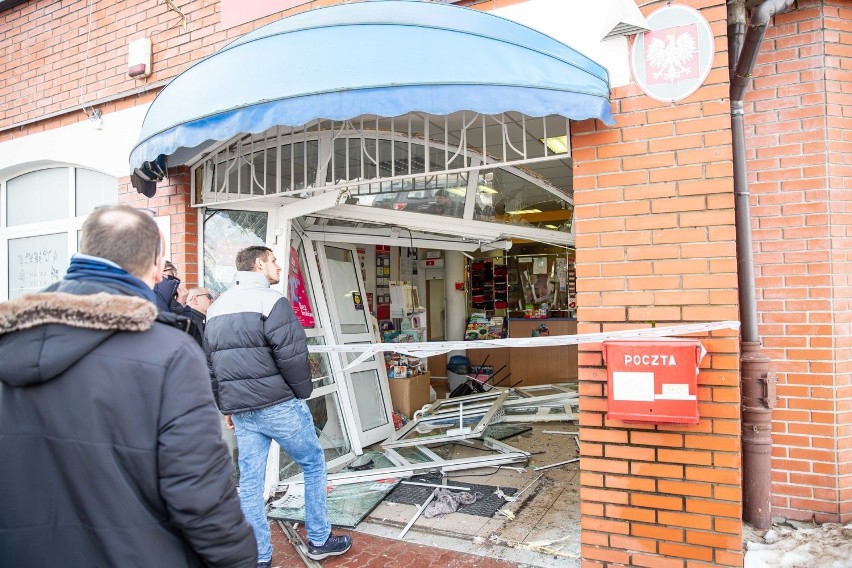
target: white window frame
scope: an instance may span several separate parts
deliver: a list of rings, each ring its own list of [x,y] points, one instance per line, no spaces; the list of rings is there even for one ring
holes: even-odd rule
[[[82,168],[67,164],[49,164],[20,170],[11,175],[0,180],[0,300],[9,300],[9,267],[8,248],[10,240],[62,233],[67,233],[67,251],[69,260],[74,253],[78,252],[78,234],[87,216],[76,216],[76,170],[81,169],[98,172],[90,168]],[[68,208],[65,218],[48,221],[17,225],[9,227],[7,223],[7,185],[9,181],[18,177],[48,169],[66,169],[68,177]],[[116,179],[116,195],[118,191],[118,183]]]

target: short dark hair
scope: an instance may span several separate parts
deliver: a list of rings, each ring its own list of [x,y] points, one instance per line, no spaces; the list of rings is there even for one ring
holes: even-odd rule
[[[164,265],[163,272],[169,272],[176,276],[177,276],[178,272],[176,266],[169,260],[165,260]]]
[[[435,192],[434,197],[449,197],[449,194],[447,190],[443,189],[440,189]]]
[[[134,276],[144,278],[160,255],[161,237],[160,231],[152,216],[145,212],[126,205],[110,205],[96,208],[83,223],[80,248],[81,253],[106,259],[115,263]]]
[[[235,263],[237,271],[254,271],[255,261],[259,258],[264,258],[273,251],[265,246],[250,246],[238,252]]]

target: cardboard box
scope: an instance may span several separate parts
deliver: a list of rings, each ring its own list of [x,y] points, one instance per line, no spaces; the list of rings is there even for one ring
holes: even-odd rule
[[[388,380],[392,403],[392,408],[401,412],[410,418],[412,414],[430,402],[430,386],[431,374],[428,372],[408,378],[391,378]]]

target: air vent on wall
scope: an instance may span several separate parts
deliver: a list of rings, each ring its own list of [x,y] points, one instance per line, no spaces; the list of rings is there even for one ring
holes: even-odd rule
[[[609,30],[604,36],[601,41],[608,40],[617,37],[634,35],[645,32],[650,30],[646,20],[639,8],[633,0],[605,0],[602,4],[601,9],[601,13],[606,14],[605,17],[607,24],[604,29]]]

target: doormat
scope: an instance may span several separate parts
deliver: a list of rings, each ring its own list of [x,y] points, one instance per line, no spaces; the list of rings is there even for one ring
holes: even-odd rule
[[[506,502],[495,494],[497,487],[493,486],[450,481],[449,485],[469,488],[471,492],[479,493],[482,497],[474,503],[469,505],[460,505],[457,511],[461,513],[491,518]],[[423,505],[429,497],[435,488],[414,485],[400,484],[386,497],[386,501],[403,504],[414,505]],[[439,473],[411,477],[411,481],[435,484],[442,484],[442,477]],[[518,490],[514,488],[501,488],[502,492],[509,496],[514,495]]]

